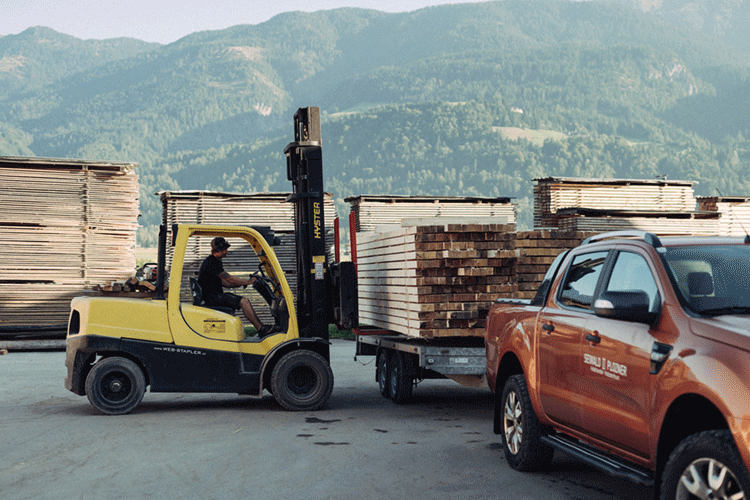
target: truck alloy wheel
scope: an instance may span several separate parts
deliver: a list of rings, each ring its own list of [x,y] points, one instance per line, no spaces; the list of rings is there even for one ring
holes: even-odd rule
[[[144,375],[140,367],[130,359],[119,357],[110,357],[101,360],[93,366],[86,379],[86,394],[91,404],[97,409],[103,413],[111,415],[116,415],[128,413],[138,406],[144,396],[146,384]]]
[[[320,354],[307,350],[297,350],[284,355],[273,369],[271,382],[272,392],[276,400],[283,408],[293,411],[312,411],[321,408],[329,398],[333,388],[333,374],[330,366]]]
[[[750,477],[740,457],[730,433],[725,430],[713,430],[695,434],[683,440],[671,455],[665,467],[661,498],[678,500],[701,499],[745,499],[750,491]]]
[[[501,423],[503,448],[507,462],[513,469],[521,471],[530,471],[539,470],[550,464],[555,449],[541,442],[541,438],[547,430],[539,423],[530,401],[524,375],[516,375],[510,377],[506,382],[501,395],[501,405],[495,410],[501,413],[494,418],[501,418]]]

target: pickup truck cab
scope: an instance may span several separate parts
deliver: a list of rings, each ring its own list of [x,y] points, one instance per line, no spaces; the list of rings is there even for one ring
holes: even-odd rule
[[[494,427],[501,436],[506,460],[516,470],[538,470],[548,465],[556,448],[565,451],[607,472],[652,485],[660,498],[746,498],[750,493],[750,253],[750,238],[688,237],[662,237],[638,231],[623,231],[590,237],[578,247],[559,255],[548,271],[535,298],[529,301],[496,300],[487,316],[486,345],[488,383],[496,395]]]

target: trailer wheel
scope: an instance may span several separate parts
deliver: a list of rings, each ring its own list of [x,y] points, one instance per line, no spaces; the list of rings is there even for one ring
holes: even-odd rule
[[[292,411],[313,411],[321,408],[327,401],[333,391],[333,373],[330,366],[320,354],[307,350],[297,350],[284,355],[273,369],[271,381],[272,392],[276,400],[284,409]]]
[[[508,464],[514,469],[520,471],[536,471],[547,467],[553,458],[554,449],[541,441],[541,437],[545,434],[545,429],[539,421],[531,404],[526,383],[523,375],[516,375],[509,377],[502,391],[500,410],[502,415],[496,415],[502,419],[501,432],[504,453]]]
[[[93,366],[86,379],[86,393],[91,405],[103,413],[111,415],[127,414],[139,405],[145,393],[145,377],[140,367],[131,360],[120,357],[110,357],[101,360]]]
[[[389,394],[394,403],[401,404],[407,403],[411,399],[413,388],[413,363],[410,355],[402,352],[396,352],[391,355],[388,377]]]
[[[383,397],[390,398],[389,370],[392,360],[391,354],[386,350],[381,350],[378,355],[377,362],[377,379],[380,393]]]

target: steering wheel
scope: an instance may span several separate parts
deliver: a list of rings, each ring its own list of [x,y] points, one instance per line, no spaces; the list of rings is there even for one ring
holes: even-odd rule
[[[262,265],[259,265],[259,270],[250,276],[256,279],[252,286],[266,301],[270,305],[276,297],[275,293],[276,287],[277,289],[275,282],[264,273]]]

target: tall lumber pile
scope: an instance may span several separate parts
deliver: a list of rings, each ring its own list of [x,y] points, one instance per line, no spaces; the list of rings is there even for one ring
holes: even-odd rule
[[[484,219],[491,218],[499,218],[510,224],[516,224],[516,206],[511,202],[511,198],[504,197],[496,198],[446,196],[442,197],[420,196],[361,195],[344,199],[351,205],[351,211],[354,215],[357,233],[377,230],[385,226],[400,226],[403,219],[408,218],[431,218],[435,217],[448,218],[462,218],[471,217]]]
[[[696,210],[696,200],[693,194],[693,182],[684,181],[625,179],[593,179],[550,177],[534,180],[534,228],[555,228],[568,231],[587,231],[600,232],[616,230],[637,229],[664,235],[718,234],[719,230],[719,215],[715,212]]]
[[[722,236],[745,236],[750,233],[750,197],[735,197],[722,197],[698,197],[697,200],[699,210],[718,213],[720,216],[718,233]]]
[[[511,296],[516,288],[512,274],[515,257],[512,224],[467,224],[454,224],[405,227],[385,232],[364,232],[356,234],[360,323],[390,330],[411,336],[427,338],[451,336],[483,336],[486,316],[491,302],[501,295]]]
[[[67,322],[72,298],[94,288],[133,276],[135,265],[135,243],[138,214],[138,181],[133,163],[116,163],[61,159],[0,157],[0,227],[0,262],[0,332],[34,331],[64,327]]]
[[[280,244],[273,248],[293,292],[296,296],[296,254],[294,205],[285,201],[291,193],[230,193],[207,191],[165,191],[157,193],[161,198],[163,209],[163,222],[171,232],[171,224],[198,224],[270,227],[280,239]],[[244,240],[229,237],[230,253],[223,263],[226,271],[231,274],[246,277],[257,270],[259,262],[252,248]],[[188,276],[197,276],[201,263],[210,253],[210,237],[195,237],[187,250],[181,288],[181,301],[192,301],[188,283]],[[327,242],[334,243],[334,226],[337,215],[331,194],[325,193],[324,212]],[[262,321],[268,321],[271,317],[266,304],[256,293],[238,287],[231,292],[248,296]],[[168,244],[167,253],[167,270],[171,267],[173,248]]]

